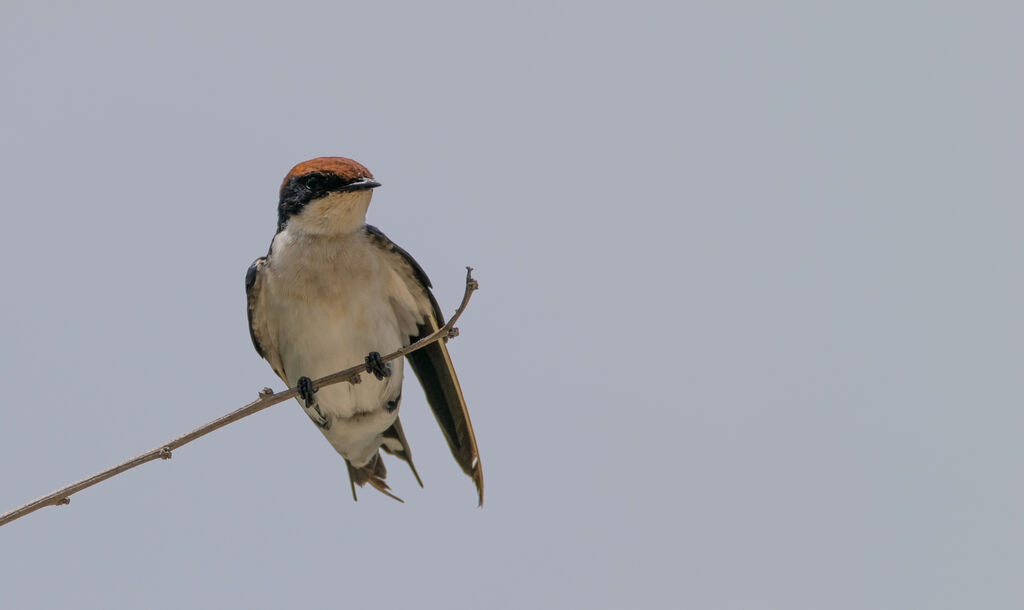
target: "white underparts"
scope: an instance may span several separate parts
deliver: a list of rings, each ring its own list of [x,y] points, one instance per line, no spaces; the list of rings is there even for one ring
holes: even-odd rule
[[[317,201],[288,221],[286,228],[275,236],[263,273],[258,308],[288,383],[294,386],[301,375],[316,378],[362,363],[369,352],[388,353],[406,344],[417,331],[417,324],[431,313],[431,305],[405,263],[397,255],[374,244],[362,229],[370,190],[331,196]],[[365,373],[360,384],[342,383],[320,389],[315,396],[321,412],[330,420],[330,427],[320,429],[337,451],[358,467],[366,464],[384,441],[381,434],[393,424],[399,410],[388,411],[387,402],[400,395],[404,360],[391,361],[392,375],[381,380]],[[341,228],[355,226],[350,232]]]

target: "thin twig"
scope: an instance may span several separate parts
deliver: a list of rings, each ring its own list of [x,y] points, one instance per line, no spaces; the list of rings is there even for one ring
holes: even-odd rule
[[[276,393],[265,387],[259,394],[258,399],[236,410],[199,427],[166,443],[87,478],[62,488],[6,513],[0,515],[1,526],[44,507],[69,504],[71,495],[154,459],[171,459],[172,451],[209,433],[248,416],[297,396],[298,392],[295,387]],[[423,348],[435,342],[457,336],[458,332],[454,325],[465,309],[473,292],[479,287],[471,273],[473,268],[467,267],[465,294],[459,307],[446,324],[436,331],[412,344],[381,357],[381,361],[391,361]],[[360,373],[367,371],[365,363],[326,376],[313,381],[314,389],[343,382],[358,383]]]

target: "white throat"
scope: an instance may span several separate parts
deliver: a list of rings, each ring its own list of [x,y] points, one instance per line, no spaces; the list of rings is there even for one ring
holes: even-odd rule
[[[287,220],[287,230],[294,234],[303,233],[321,235],[339,235],[351,233],[360,229],[365,225],[366,213],[372,197],[372,189],[351,192],[333,193],[325,197],[312,201],[300,212]]]

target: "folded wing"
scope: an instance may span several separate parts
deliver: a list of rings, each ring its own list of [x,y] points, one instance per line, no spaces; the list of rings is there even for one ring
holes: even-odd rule
[[[429,405],[444,435],[453,456],[465,474],[471,477],[477,489],[479,504],[483,503],[483,479],[477,444],[465,400],[444,341],[440,341],[406,356],[424,391]],[[399,264],[405,268],[414,293],[419,298],[428,300],[430,312],[418,326],[416,334],[409,337],[409,344],[435,331],[444,324],[444,318],[437,303],[430,290],[431,284],[424,271],[407,252],[392,242],[378,229],[367,225],[367,233],[375,244],[387,252]]]

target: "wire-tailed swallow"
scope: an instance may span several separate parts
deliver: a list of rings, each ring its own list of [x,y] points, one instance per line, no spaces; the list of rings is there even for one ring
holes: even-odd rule
[[[323,157],[300,163],[287,174],[280,189],[277,230],[267,254],[249,267],[245,281],[250,332],[254,347],[285,383],[300,390],[299,403],[347,464],[354,499],[356,485],[368,484],[392,498],[380,449],[407,462],[420,483],[399,418],[404,362],[383,363],[378,356],[409,344],[443,326],[444,321],[426,273],[408,253],[364,221],[373,190],[380,185],[364,166],[345,157]],[[475,437],[461,388],[443,340],[406,356],[423,389],[429,404],[458,464],[476,485],[480,505],[483,499],[482,473]],[[312,380],[366,361],[370,373],[359,384],[341,383],[314,390]]]

